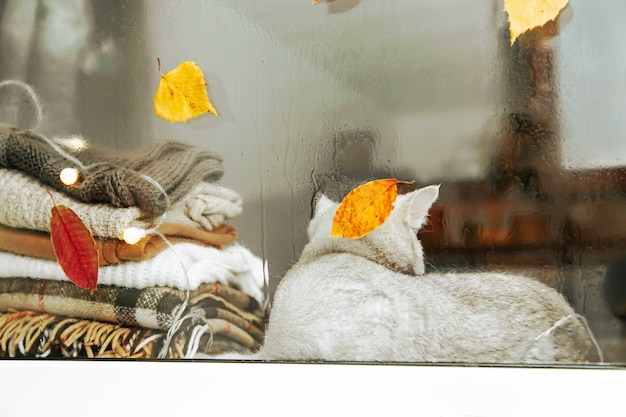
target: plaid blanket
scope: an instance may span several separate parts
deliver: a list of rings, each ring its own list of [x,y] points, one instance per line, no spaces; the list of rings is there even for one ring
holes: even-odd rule
[[[19,310],[65,317],[88,323],[92,321],[112,324],[125,328],[141,329],[147,337],[166,332],[172,327],[185,299],[185,292],[168,287],[152,287],[140,289],[101,285],[93,295],[68,282],[22,278],[8,278],[0,280],[0,312],[10,312]],[[257,347],[263,341],[264,331],[264,315],[255,299],[237,289],[217,283],[206,283],[190,293],[189,303],[184,313],[188,318],[178,331],[183,339],[190,337],[190,333],[202,326],[210,337],[218,334],[233,342],[250,349]],[[0,352],[7,349],[0,344]]]
[[[87,320],[30,311],[10,311],[5,313],[0,313],[0,358],[110,358],[157,359],[167,340],[167,331],[147,329],[91,320]],[[165,357],[169,359],[191,358],[198,352],[211,356],[230,350],[245,351],[248,347],[236,342],[228,335],[229,325],[226,321],[209,320],[207,324],[213,330],[209,333],[205,333],[194,339],[194,327],[189,325],[177,332],[168,344]]]
[[[164,332],[160,331],[137,328],[126,328],[122,326],[110,323],[64,317],[29,311],[10,311],[0,314],[0,357],[63,357],[112,358],[116,357],[137,358],[151,358],[156,356],[156,352],[160,349],[164,339]],[[181,343],[177,340],[176,346]]]

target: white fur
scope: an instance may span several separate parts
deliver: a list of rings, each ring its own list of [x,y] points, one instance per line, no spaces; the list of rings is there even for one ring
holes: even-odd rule
[[[598,359],[592,337],[560,294],[548,287],[527,277],[492,273],[424,274],[423,248],[417,238],[417,231],[426,222],[428,210],[438,197],[439,186],[429,186],[398,197],[391,215],[381,226],[359,239],[330,238],[331,223],[338,204],[324,197],[319,200],[308,230],[310,240],[297,264],[286,274],[277,288],[263,347],[255,358],[269,360],[301,360],[356,361],[516,363],[565,361],[578,362]],[[553,331],[545,332],[565,316],[574,318]]]

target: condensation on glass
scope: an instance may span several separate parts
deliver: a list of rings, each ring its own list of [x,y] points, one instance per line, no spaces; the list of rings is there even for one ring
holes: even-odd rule
[[[312,6],[309,1],[279,0],[138,1],[130,2],[0,0],[0,78],[19,78],[33,85],[46,110],[39,130],[48,135],[81,134],[95,144],[124,151],[170,137],[215,150],[224,156],[224,175],[220,182],[242,194],[245,213],[233,221],[241,241],[265,261],[270,296],[285,271],[296,261],[304,245],[313,197],[320,190],[337,200],[356,185],[370,179],[390,177],[416,181],[416,186],[441,183],[441,197],[433,209],[429,226],[421,234],[430,268],[531,271],[562,292],[588,321],[608,362],[626,362],[623,318],[626,314],[625,256],[626,153],[625,51],[617,45],[624,39],[626,6],[621,0],[607,0],[601,9],[584,0],[573,0],[558,20],[510,45],[505,15],[499,1],[414,1],[334,0]],[[185,60],[195,60],[205,72],[209,94],[221,116],[199,118],[187,124],[171,124],[154,116],[151,99],[159,81],[157,57],[166,70]],[[17,93],[0,95],[0,122],[31,127],[33,105]]]

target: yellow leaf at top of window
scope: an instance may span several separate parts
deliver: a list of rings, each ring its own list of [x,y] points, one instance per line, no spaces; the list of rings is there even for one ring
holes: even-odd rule
[[[568,0],[504,0],[504,10],[508,15],[511,44],[512,45],[519,36],[529,30],[542,26],[548,22],[557,18],[562,10],[568,5]]]
[[[205,113],[211,113],[217,116],[217,112],[209,101],[206,89],[207,84],[201,69],[197,64],[191,61],[187,61],[183,62],[165,75],[161,72],[160,61],[158,61],[159,71],[161,74],[161,79],[154,97],[154,106],[155,114],[160,117],[171,122],[185,122],[190,119]]]

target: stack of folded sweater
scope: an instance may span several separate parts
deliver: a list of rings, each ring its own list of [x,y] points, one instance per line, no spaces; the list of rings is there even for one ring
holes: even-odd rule
[[[165,141],[127,154],[88,146],[73,148],[61,140],[51,140],[37,133],[0,125],[0,356],[178,358],[220,353],[229,350],[253,350],[262,342],[264,325],[264,282],[262,261],[237,241],[236,230],[225,223],[242,212],[242,198],[234,191],[216,183],[223,174],[221,157],[213,152],[177,142]],[[98,286],[93,295],[71,283],[59,265],[50,238],[50,211],[54,203],[48,192],[57,204],[67,206],[77,214],[93,235],[99,257]],[[138,242],[131,245],[122,240],[123,232],[131,227],[150,232]],[[79,174],[76,184],[66,185],[59,179],[63,168],[75,168]]]

